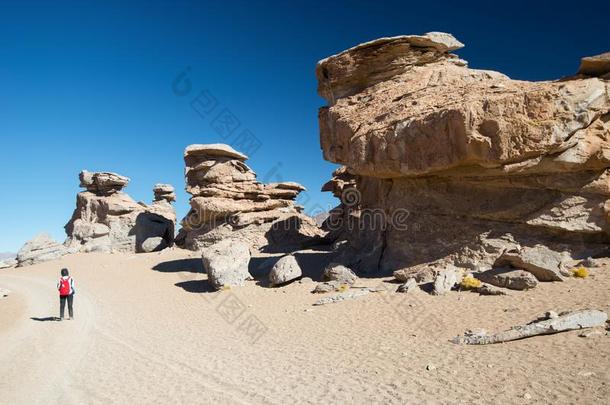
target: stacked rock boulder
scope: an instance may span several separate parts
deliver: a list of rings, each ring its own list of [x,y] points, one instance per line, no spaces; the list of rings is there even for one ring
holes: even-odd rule
[[[175,190],[173,186],[168,184],[156,184],[153,188],[154,198],[154,202],[160,202],[165,201],[172,204],[176,199]]]
[[[155,187],[155,200],[151,206],[136,202],[123,190],[129,183],[130,179],[115,173],[107,172],[89,172],[85,170],[80,173],[80,186],[87,189],[77,195],[76,208],[71,219],[65,227],[67,235],[66,245],[71,251],[92,252],[142,252],[144,243],[148,238],[161,238],[162,242],[157,243],[153,250],[173,244],[176,214],[167,197],[157,199],[157,195],[172,195],[167,186]]]
[[[305,187],[293,182],[287,182],[264,184],[257,181],[255,172],[246,165],[247,156],[224,144],[196,144],[187,147],[184,154],[185,164],[186,191],[193,196],[190,201],[191,210],[182,221],[182,228],[177,238],[177,243],[189,249],[196,250],[206,247],[226,238],[241,240],[253,248],[279,252],[296,249],[314,240],[323,234],[311,218],[302,213],[302,208],[293,201]]]
[[[136,245],[138,251],[145,252],[159,251],[174,244],[176,218],[176,213],[172,204],[176,199],[174,187],[168,184],[156,184],[153,188],[154,198],[153,202],[146,207],[146,213],[140,216],[136,229],[137,240]]]
[[[361,272],[384,274],[418,268],[429,272],[429,264],[453,265],[477,272],[491,269],[499,259],[506,265],[507,252],[517,252],[523,260],[512,258],[507,264],[530,272],[536,267],[523,258],[546,249],[566,259],[608,254],[610,204],[610,86],[607,54],[584,59],[578,75],[554,81],[532,82],[513,80],[498,72],[467,68],[467,62],[450,53],[464,46],[448,33],[431,33],[379,39],[360,45],[320,61],[317,66],[318,91],[329,103],[319,111],[320,140],[324,158],[345,166],[325,188],[345,197],[345,184],[351,188],[350,214],[360,222],[334,234],[345,238],[343,260]]]

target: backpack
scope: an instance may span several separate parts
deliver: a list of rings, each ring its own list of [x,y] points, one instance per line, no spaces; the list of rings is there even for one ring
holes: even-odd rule
[[[65,296],[70,295],[71,289],[71,279],[69,276],[67,279],[61,278],[60,281],[60,285],[59,292],[60,296]]]

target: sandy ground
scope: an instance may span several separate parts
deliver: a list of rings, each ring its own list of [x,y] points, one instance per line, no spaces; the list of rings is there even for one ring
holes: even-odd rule
[[[199,259],[193,254],[176,249],[159,253],[135,255],[70,255],[61,260],[20,269],[0,270],[0,286],[12,290],[10,297],[0,300],[0,402],[8,404],[58,403],[67,404],[102,403],[329,403],[577,403],[607,403],[610,392],[610,337],[582,338],[575,332],[533,338],[504,344],[478,347],[453,345],[449,339],[469,328],[502,329],[534,319],[549,309],[559,311],[586,308],[610,309],[610,268],[597,269],[589,279],[572,279],[562,283],[544,283],[536,290],[499,297],[483,297],[467,292],[452,292],[443,297],[382,292],[331,305],[312,307],[319,296],[308,293],[315,285],[309,281],[272,289],[259,282],[221,292],[209,292]],[[59,315],[55,285],[60,267],[68,266],[77,283],[74,321],[54,322],[43,319]],[[393,291],[396,285],[375,278],[361,281],[360,285],[383,285]]]

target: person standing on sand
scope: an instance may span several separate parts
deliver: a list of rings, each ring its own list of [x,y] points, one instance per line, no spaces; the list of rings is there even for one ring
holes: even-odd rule
[[[59,321],[62,321],[64,318],[64,312],[66,300],[68,304],[69,320],[73,320],[73,297],[75,292],[74,285],[74,280],[71,276],[70,278],[68,269],[64,268],[61,271],[61,277],[57,285],[60,297],[60,316]]]

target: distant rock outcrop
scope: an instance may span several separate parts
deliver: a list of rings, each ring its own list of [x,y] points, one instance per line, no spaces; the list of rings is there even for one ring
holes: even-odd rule
[[[324,188],[341,198],[342,202],[326,221],[334,237],[348,241],[343,246],[343,261],[361,272],[389,274],[393,271],[434,263],[445,263],[475,270],[487,270],[509,249],[517,252],[509,264],[531,272],[538,269],[526,263],[526,254],[539,244],[549,249],[539,261],[553,261],[553,271],[560,272],[560,259],[608,253],[610,222],[610,83],[608,73],[608,54],[583,59],[578,76],[555,81],[533,82],[514,80],[498,72],[467,68],[466,62],[450,52],[463,46],[449,34],[432,33],[421,36],[402,36],[380,39],[360,45],[320,61],[317,66],[318,91],[329,103],[319,111],[320,138],[324,156],[329,161],[344,165]]]
[[[0,254],[0,269],[8,268],[13,267],[17,265],[16,257],[16,253],[7,252],[3,252],[1,253]]]
[[[161,201],[166,201],[170,203],[176,200],[175,190],[173,186],[168,184],[156,184],[153,189],[154,195],[154,202]]]
[[[293,201],[305,187],[293,182],[262,184],[256,180],[256,175],[245,163],[248,157],[225,144],[189,145],[184,152],[186,185],[186,191],[193,196],[190,201],[191,210],[181,222],[182,228],[175,242],[189,249],[197,250],[227,238],[238,239],[257,249],[262,248],[268,251],[280,251],[297,249],[323,234],[312,219],[302,213],[302,208]]]
[[[77,194],[76,208],[71,219],[65,227],[68,237],[66,244],[71,250],[85,252],[138,252],[173,245],[176,216],[175,211],[170,202],[176,199],[172,186],[159,184],[154,187],[155,201],[150,205],[136,202],[123,190],[128,184],[130,179],[115,173],[82,171],[80,175],[80,186],[87,190]],[[145,240],[160,237],[164,241],[151,248],[152,243],[146,244],[147,248],[143,249]]]
[[[63,245],[54,240],[51,236],[45,233],[42,233],[37,235],[31,240],[25,243],[16,255],[17,267],[22,267],[36,264],[47,261],[58,259],[68,253],[68,249]]]
[[[0,261],[0,269],[15,267],[18,263],[15,257],[12,259],[5,259]]]

